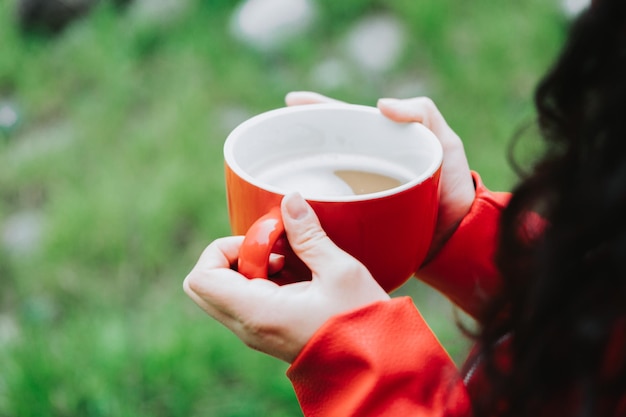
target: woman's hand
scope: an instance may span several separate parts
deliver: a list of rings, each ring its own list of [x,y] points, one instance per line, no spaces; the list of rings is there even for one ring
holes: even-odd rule
[[[334,244],[323,231],[313,210],[299,194],[291,194],[284,197],[281,207],[287,238],[295,254],[302,259],[312,272],[312,280],[280,286],[267,279],[248,279],[231,269],[231,265],[236,265],[237,257],[243,238],[238,236],[219,239],[208,246],[193,269],[186,278],[183,285],[185,292],[205,311],[232,331],[248,346],[291,363],[314,333],[332,316],[378,301],[389,300],[388,296],[362,264]],[[276,260],[272,268],[280,268],[280,260]]]
[[[383,98],[378,101],[378,107],[383,115],[397,122],[417,122],[422,124],[433,132],[441,142],[444,152],[440,188],[440,201],[437,226],[427,259],[432,258],[454,231],[462,219],[468,212],[475,196],[474,186],[462,141],[454,131],[450,128],[432,100],[425,97],[418,97],[409,99],[397,99]],[[288,93],[285,99],[287,106],[321,103],[338,101],[314,92],[302,91]]]

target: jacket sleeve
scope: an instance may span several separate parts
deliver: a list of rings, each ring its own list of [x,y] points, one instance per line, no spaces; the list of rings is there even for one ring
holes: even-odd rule
[[[468,214],[464,217],[456,230],[435,257],[426,265],[416,273],[417,277],[442,293],[459,307],[472,316],[477,317],[488,299],[498,290],[501,280],[494,263],[501,212],[509,202],[510,193],[494,192],[487,189],[476,172],[472,172],[476,190],[476,196]]]
[[[466,417],[471,415],[470,401],[459,371],[424,320],[409,297],[399,297],[388,301],[375,303],[353,311],[333,317],[319,329],[287,371],[305,416],[324,417],[342,416],[376,417],[383,416]],[[468,214],[434,259],[418,273],[419,277],[442,292],[470,314],[477,314],[486,299],[497,290],[500,280],[493,262],[500,214],[510,198],[508,194],[491,192],[485,188],[479,176],[473,173],[476,189],[476,198]]]
[[[427,417],[456,416],[470,416],[469,399],[457,368],[425,322],[409,297],[400,297],[387,301],[379,302],[332,318],[315,334],[287,371],[305,416],[328,417],[420,416]]]

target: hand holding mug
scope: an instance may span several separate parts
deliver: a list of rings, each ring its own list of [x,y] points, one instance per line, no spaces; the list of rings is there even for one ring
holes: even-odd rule
[[[438,207],[444,211],[448,226],[437,223],[438,231],[447,228],[466,213],[448,215],[448,206],[459,212],[468,209],[473,199],[473,188],[461,142],[429,101],[379,102],[380,111],[363,106],[348,105],[313,93],[292,93],[287,98],[288,105],[318,103],[303,109],[281,109],[257,116],[234,130],[225,143],[225,163],[229,213],[234,234],[247,234],[215,240],[206,250],[183,284],[186,293],[210,315],[230,329],[251,347],[291,363],[316,330],[332,316],[378,301],[389,300],[388,293],[409,278],[424,261],[434,233]],[[376,167],[392,165],[394,171],[409,172],[403,181],[374,190],[368,188],[363,195],[329,194],[328,175],[316,176],[306,202],[298,193],[286,192],[292,182],[300,184],[298,169],[319,162],[337,159],[345,162],[346,156],[351,163],[364,158]],[[447,201],[439,204],[438,195],[444,149],[446,151],[447,185],[441,187]],[[279,187],[259,174],[268,166],[280,183]],[[287,273],[285,279],[258,279],[277,273]],[[376,175],[364,181],[366,187],[378,182]],[[309,274],[310,281],[297,266],[299,261]],[[345,175],[344,169],[336,169],[331,177]],[[417,123],[394,122],[421,121],[428,129]],[[292,168],[281,171],[284,162]],[[353,178],[342,178],[348,185]]]
[[[186,278],[183,285],[186,293],[211,316],[231,330],[248,346],[291,363],[319,327],[332,316],[378,301],[388,301],[389,297],[362,264],[334,244],[323,231],[313,210],[299,194],[289,194],[282,200],[281,211],[287,238],[292,249],[312,272],[312,280],[280,286],[272,281],[264,279],[249,279],[230,268],[237,262],[243,238],[239,236],[219,239],[206,248],[197,264]],[[279,270],[281,262],[277,260],[269,267]]]
[[[245,234],[238,260],[238,271],[250,278],[268,277],[269,256],[271,252],[284,254],[285,264],[279,273],[269,278],[281,284],[310,279],[310,272],[281,237],[282,226],[278,207],[283,196],[294,191],[300,192],[316,213],[324,230],[335,244],[360,261],[387,292],[400,286],[415,273],[426,257],[436,225],[438,202],[438,189],[443,153],[441,144],[432,132],[419,123],[397,123],[384,116],[374,107],[334,102],[276,109],[255,116],[235,128],[227,138],[224,146],[225,172],[229,214],[233,235]]]
[[[445,242],[468,211],[474,199],[475,193],[474,186],[463,144],[460,138],[449,126],[433,101],[426,97],[418,97],[407,99],[379,99],[378,107],[382,114],[395,122],[415,122],[420,123],[433,132],[441,143],[443,150],[443,160],[441,176],[439,204],[437,225],[428,257],[432,257]],[[298,91],[287,94],[285,101],[288,106],[325,103],[335,103],[339,101],[314,92],[304,91]]]

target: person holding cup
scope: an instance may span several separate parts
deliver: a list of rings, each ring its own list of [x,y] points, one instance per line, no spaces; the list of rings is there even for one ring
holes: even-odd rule
[[[272,276],[272,281],[282,284],[309,279],[311,273],[282,237],[281,200],[291,192],[301,193],[316,214],[324,231],[335,244],[362,262],[381,286],[389,293],[413,275],[426,258],[436,227],[439,193],[438,187],[442,169],[443,151],[440,141],[428,128],[418,123],[397,123],[386,117],[376,108],[336,102],[320,97],[317,103],[305,106],[291,106],[266,112],[247,120],[232,131],[224,144],[225,173],[229,215],[233,234],[246,234],[238,255],[238,271],[249,278],[267,277],[270,252],[283,254],[284,266]],[[288,101],[298,101],[297,94],[290,94]]]
[[[549,148],[510,194],[489,192],[477,174],[469,169],[462,144],[430,99],[380,100],[377,108],[389,120],[424,124],[437,138],[442,146],[437,221],[426,258],[418,264],[417,276],[439,290],[478,321],[477,346],[459,371],[408,298],[392,298],[364,263],[337,246],[327,235],[311,205],[299,193],[288,193],[280,200],[280,219],[291,251],[308,267],[312,279],[279,285],[267,279],[248,279],[235,266],[248,235],[222,238],[210,244],[184,282],[185,291],[203,309],[238,335],[248,346],[291,363],[288,373],[305,415],[320,416],[543,416],[626,416],[626,266],[626,128],[624,114],[626,102],[626,2],[603,0],[595,2],[574,24],[562,54],[536,90],[538,124]],[[334,101],[314,93],[296,91],[285,98],[289,106]],[[284,269],[288,254],[268,255],[267,270],[270,276]]]
[[[210,315],[230,329],[249,346],[292,364],[315,334],[334,317],[344,317],[356,333],[361,326],[369,327],[377,309],[392,309],[380,317],[403,315],[401,310],[407,310],[406,318],[415,316],[416,311],[408,296],[393,300],[362,263],[336,245],[321,226],[315,211],[299,193],[288,193],[280,202],[282,221],[290,247],[311,271],[312,279],[280,286],[271,280],[248,278],[230,268],[237,263],[245,236],[236,236],[217,240],[207,247],[196,266],[185,280],[184,287],[188,295]],[[433,257],[468,212],[477,199],[474,181],[481,179],[470,171],[461,140],[449,127],[433,102],[427,98],[415,98],[408,100],[380,99],[378,105],[380,113],[396,123],[421,123],[436,135],[443,149],[438,216],[428,257]],[[306,415],[326,414],[317,405],[323,405],[331,415],[360,415],[361,411],[347,409],[340,396],[334,405],[330,396],[319,393],[317,383],[311,380],[314,390],[323,396],[323,400],[308,403],[305,384],[294,384]],[[455,372],[455,366],[423,322],[423,327],[413,334],[416,339],[428,338],[429,343],[423,345],[428,353],[429,362],[442,364],[452,376]],[[337,102],[332,99],[310,92],[294,92],[287,95],[286,101],[289,107]],[[365,391],[359,405],[373,411],[387,405]],[[474,296],[463,295],[461,302],[466,310],[471,311],[481,304],[482,292],[476,292]],[[277,256],[269,260],[269,275],[283,268],[285,256]],[[403,326],[411,323],[392,325],[397,330],[396,337],[405,337]],[[295,381],[300,378],[297,363],[288,373]],[[334,385],[324,383],[330,392],[345,392]],[[329,374],[335,374],[339,370],[334,366],[323,366]],[[460,284],[452,291],[468,294]],[[347,344],[341,343],[338,347],[347,355]],[[438,383],[449,385],[448,379],[441,379]],[[369,345],[372,341],[353,339]],[[396,345],[401,349],[408,341]],[[468,406],[466,401],[462,401],[464,409]],[[336,381],[343,386],[346,381]],[[432,345],[439,346],[432,352]],[[379,404],[373,408],[370,403]],[[352,317],[356,314],[364,317]]]

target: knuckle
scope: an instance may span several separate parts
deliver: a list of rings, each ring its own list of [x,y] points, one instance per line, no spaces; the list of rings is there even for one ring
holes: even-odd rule
[[[433,100],[429,97],[423,96],[425,97],[421,97],[424,106],[425,106],[430,109],[436,109],[436,106]]]
[[[240,321],[242,340],[247,346],[257,350],[262,346],[267,345],[267,341],[273,339],[279,332],[279,326],[273,322],[264,320],[261,316]]]
[[[245,334],[252,336],[258,336],[264,334],[267,328],[267,325],[261,321],[255,318],[249,318],[241,320],[241,326]]]
[[[276,321],[271,309],[261,308],[256,308],[252,307],[241,312],[238,322],[239,321],[243,330],[248,334],[257,337],[262,337],[267,334],[274,333],[277,327]]]
[[[190,294],[191,292],[196,293],[200,292],[200,281],[197,274],[192,271],[186,277],[183,282],[183,288],[185,292],[185,293]]]
[[[302,231],[299,236],[298,246],[303,250],[309,250],[325,242],[328,237],[324,231],[318,227],[309,226]]]
[[[368,274],[367,268],[360,262],[356,259],[346,254],[346,256],[338,259],[333,268],[339,276],[344,277],[356,279],[360,279],[364,274]]]
[[[426,96],[418,96],[420,97],[415,97],[411,99],[410,100],[413,105],[415,108],[419,108],[427,110],[431,110],[436,108],[434,101],[430,98]]]
[[[431,98],[427,97],[421,97],[420,100],[419,104],[422,108],[425,115],[428,119],[432,119],[435,115],[439,114],[438,108],[437,107],[435,103]]]

